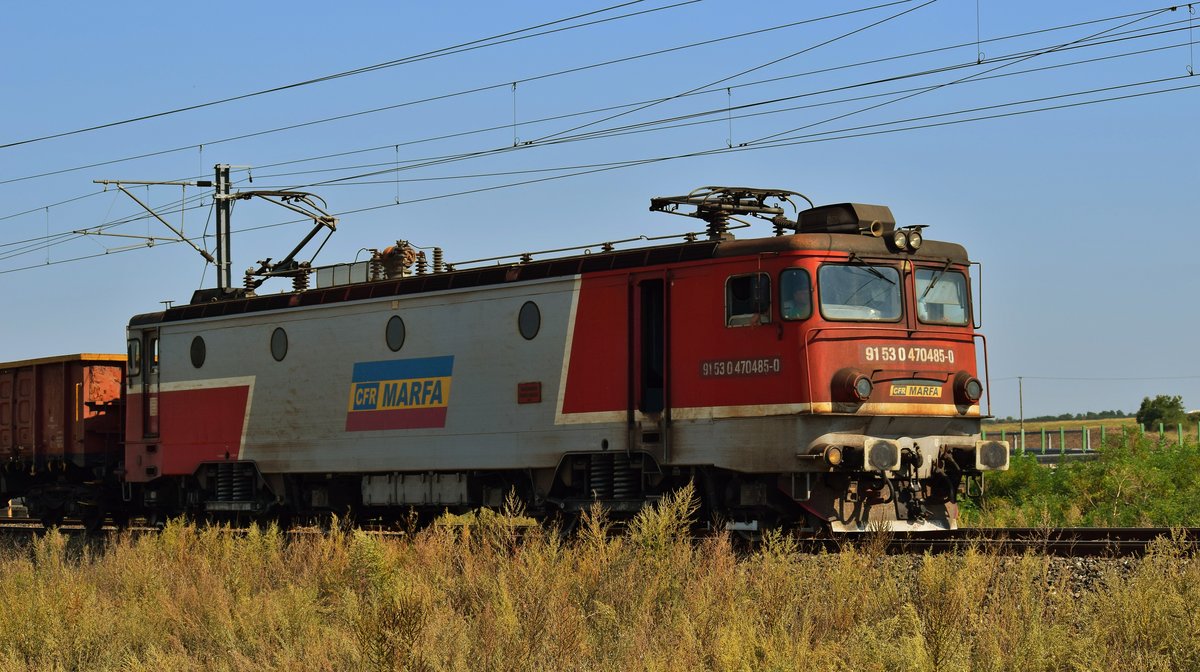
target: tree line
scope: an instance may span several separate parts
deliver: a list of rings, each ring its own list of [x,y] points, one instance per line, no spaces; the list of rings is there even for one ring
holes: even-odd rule
[[[1200,421],[1200,412],[1187,413],[1181,395],[1157,395],[1153,397],[1145,397],[1136,413],[1131,414],[1120,410],[1090,411],[1083,413],[1065,413],[1057,415],[1047,415],[1025,418],[1026,423],[1041,423],[1059,421],[1116,419],[1133,417],[1137,423],[1149,429],[1155,429],[1161,423],[1165,428],[1172,429],[1181,424]],[[1019,422],[1019,418],[1010,417],[989,419],[984,422],[1005,423]]]

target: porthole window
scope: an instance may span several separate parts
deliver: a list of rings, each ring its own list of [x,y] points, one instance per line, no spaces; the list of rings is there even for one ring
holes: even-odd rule
[[[531,301],[527,301],[521,307],[518,318],[518,325],[520,333],[525,339],[530,340],[536,337],[540,329],[540,311],[537,305]]]
[[[397,351],[401,349],[404,343],[406,335],[406,330],[404,322],[400,316],[394,315],[388,321],[385,334],[386,342],[390,350]]]
[[[271,354],[276,361],[282,361],[286,356],[288,349],[288,338],[286,332],[281,328],[276,328],[272,334],[270,342]]]
[[[206,344],[202,337],[197,335],[192,339],[190,350],[190,356],[192,365],[198,369],[202,367],[206,358]]]

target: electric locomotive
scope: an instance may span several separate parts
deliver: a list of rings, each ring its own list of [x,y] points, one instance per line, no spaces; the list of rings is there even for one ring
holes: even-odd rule
[[[346,512],[361,518],[497,505],[512,492],[534,513],[572,517],[597,501],[616,515],[633,511],[686,482],[694,483],[707,519],[740,531],[781,525],[856,532],[877,525],[913,530],[953,528],[957,520],[956,497],[974,478],[1008,466],[1008,444],[982,439],[978,350],[969,256],[961,245],[924,239],[922,227],[898,227],[887,207],[857,204],[798,208],[801,195],[783,190],[707,187],[687,195],[652,199],[651,209],[700,219],[706,230],[672,243],[546,258],[528,253],[502,263],[446,265],[437,254],[432,265],[402,241],[361,264],[319,268],[293,264],[275,274],[293,277],[296,291],[262,296],[249,289],[197,292],[191,303],[133,317],[128,328],[124,493],[135,507],[166,515],[285,516]],[[735,239],[739,216],[770,221],[774,236]]]

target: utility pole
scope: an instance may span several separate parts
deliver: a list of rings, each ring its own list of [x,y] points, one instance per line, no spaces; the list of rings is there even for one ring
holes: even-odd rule
[[[230,218],[231,211],[230,188],[230,164],[215,164],[215,190],[216,230],[216,246],[217,288],[223,294],[232,288],[231,275]]]
[[[1018,376],[1019,386],[1019,404],[1020,426],[1020,451],[1023,455],[1025,451],[1025,426],[1023,410],[1023,377]]]

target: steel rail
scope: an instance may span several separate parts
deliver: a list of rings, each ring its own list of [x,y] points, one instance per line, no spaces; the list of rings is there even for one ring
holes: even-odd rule
[[[956,530],[914,533],[881,531],[864,535],[843,535],[827,538],[803,539],[804,550],[834,552],[849,546],[858,548],[879,544],[890,554],[958,553],[973,549],[980,552],[1008,555],[1034,554],[1067,557],[1125,557],[1145,555],[1154,543],[1162,540],[1175,545],[1191,556],[1200,554],[1200,528],[963,528]]]
[[[909,555],[975,552],[1003,555],[1042,555],[1074,558],[1087,557],[1143,557],[1156,542],[1170,544],[1187,555],[1200,556],[1200,528],[1172,528],[1156,527],[1134,528],[1078,528],[962,528],[955,530],[912,532],[895,532],[884,529],[860,534],[841,534],[798,537],[799,551],[807,553],[834,553],[851,548],[880,548],[888,555]],[[32,518],[0,518],[0,535],[39,534],[46,529],[39,520]],[[67,534],[88,534],[88,530],[78,521],[67,520],[57,529]],[[392,529],[360,525],[354,528],[383,536],[405,536],[409,534]],[[328,531],[316,526],[289,528],[288,535],[322,534]],[[160,527],[147,524],[135,524],[125,528],[137,533],[156,533]],[[121,531],[117,527],[108,524],[92,534],[104,535]],[[244,528],[229,528],[232,533],[242,532]]]

